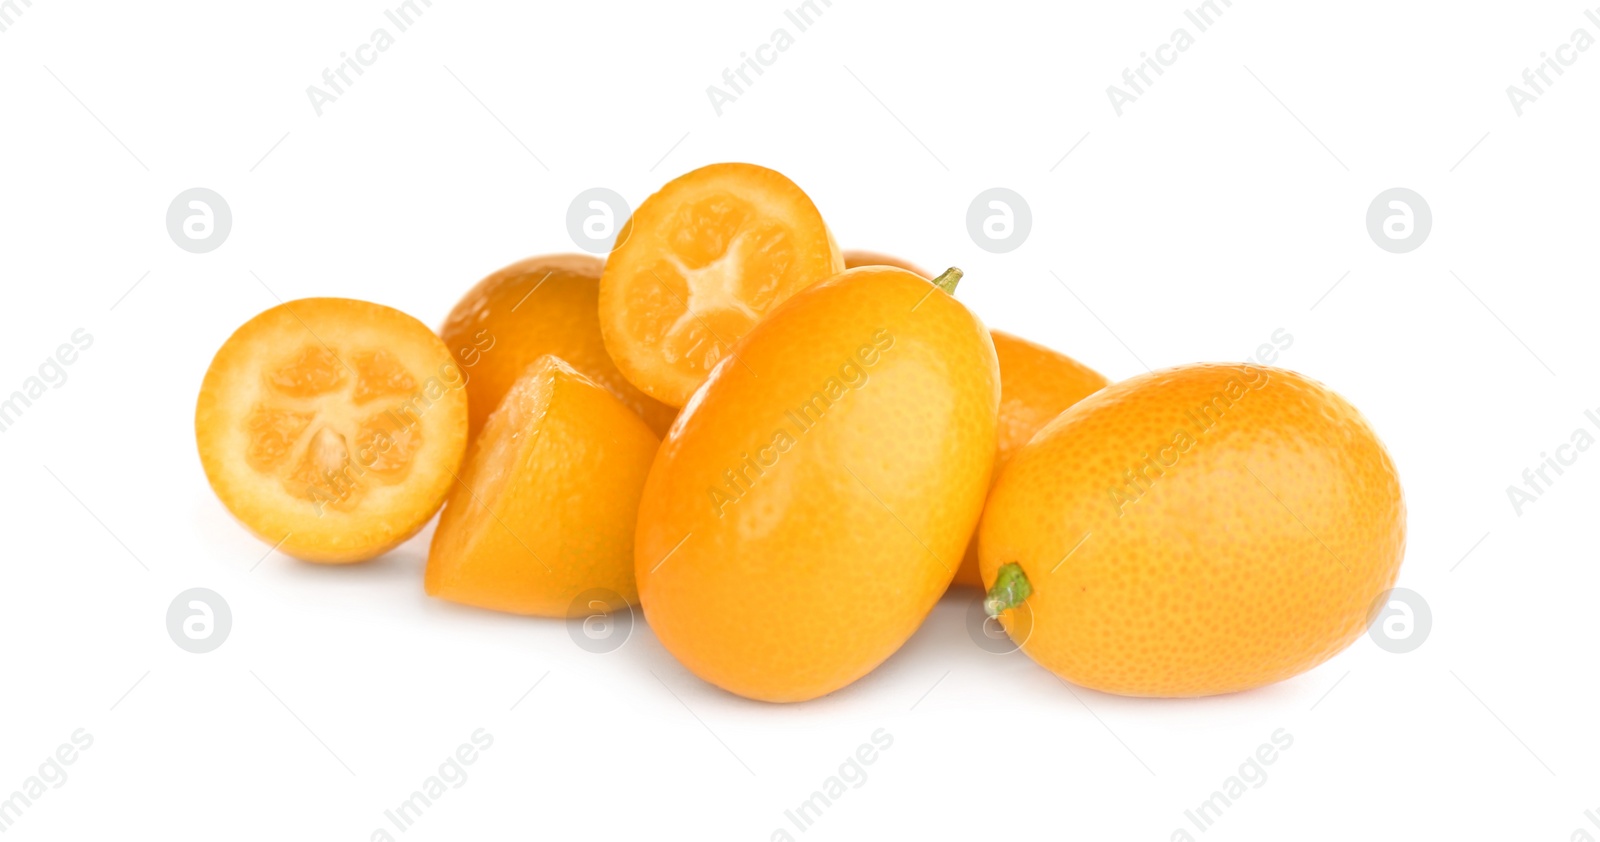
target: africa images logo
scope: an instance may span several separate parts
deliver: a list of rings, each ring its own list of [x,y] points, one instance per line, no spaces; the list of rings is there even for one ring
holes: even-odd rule
[[[1518,117],[1523,117],[1525,106],[1536,102],[1555,83],[1555,78],[1564,75],[1565,69],[1575,64],[1582,53],[1587,52],[1595,43],[1595,37],[1582,26],[1572,32],[1567,42],[1561,43],[1551,51],[1541,52],[1539,62],[1522,70],[1522,86],[1514,84],[1507,87],[1506,93],[1510,104]],[[1592,23],[1600,27],[1600,10],[1584,9],[1584,15]]]
[[[46,357],[37,369],[37,373],[26,378],[20,387],[8,396],[0,397],[0,434],[16,424],[29,408],[45,396],[50,389],[60,389],[68,380],[67,368],[77,361],[81,352],[88,350],[94,344],[94,337],[84,329],[79,328],[70,335],[71,344],[63,343],[50,356]]]
[[[716,116],[723,116],[725,107],[744,95],[760,76],[797,42],[795,36],[786,26],[778,26],[770,35],[767,41],[760,44],[752,52],[741,52],[739,62],[723,70],[721,77],[722,87],[715,84],[707,85],[706,94]],[[796,32],[804,33],[820,19],[825,9],[832,6],[832,0],[814,0],[805,0],[794,9],[784,11],[785,19],[795,27]]]
[[[1125,106],[1136,102],[1155,82],[1151,72],[1157,77],[1165,74],[1164,68],[1174,66],[1182,52],[1187,52],[1196,42],[1196,38],[1187,28],[1180,26],[1170,34],[1168,42],[1155,47],[1153,56],[1146,52],[1140,52],[1140,61],[1132,67],[1124,68],[1122,80],[1126,88],[1113,84],[1107,87],[1106,93],[1111,106],[1118,117],[1123,116]],[[1215,0],[1205,0],[1194,9],[1184,11],[1185,17],[1202,35],[1222,17],[1224,8],[1231,8],[1233,0]]]
[[[380,26],[373,31],[367,40],[355,47],[353,57],[348,51],[340,53],[340,62],[323,70],[322,79],[325,88],[314,83],[305,89],[309,102],[318,117],[323,116],[325,107],[345,95],[359,77],[396,43],[396,38],[386,27]],[[433,0],[405,0],[394,9],[384,11],[385,20],[402,34],[408,31],[433,4]]]
[[[1516,515],[1520,518],[1525,512],[1526,506],[1535,503],[1545,495],[1565,473],[1567,468],[1573,467],[1578,461],[1597,441],[1596,436],[1583,427],[1577,427],[1570,433],[1568,441],[1553,448],[1554,454],[1549,451],[1541,451],[1538,465],[1525,468],[1521,475],[1522,487],[1513,484],[1506,487],[1505,493]],[[1584,411],[1585,420],[1600,432],[1600,408]]]

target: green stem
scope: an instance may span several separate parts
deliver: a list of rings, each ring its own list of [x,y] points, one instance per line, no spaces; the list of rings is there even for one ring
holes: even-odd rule
[[[962,270],[954,267],[950,267],[931,281],[943,290],[948,294],[954,295],[957,285],[963,276]]]
[[[1033,593],[1032,586],[1022,568],[1016,563],[1008,563],[1000,568],[997,574],[994,586],[989,590],[984,603],[985,609],[989,616],[996,617],[1002,612],[1017,607]]]

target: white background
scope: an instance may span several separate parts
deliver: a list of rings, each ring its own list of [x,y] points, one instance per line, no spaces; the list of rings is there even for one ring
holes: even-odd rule
[[[11,393],[79,327],[95,344],[0,439],[6,548],[0,610],[0,797],[19,786],[79,727],[95,741],[5,838],[364,839],[479,727],[495,742],[403,837],[413,839],[689,837],[710,839],[979,837],[1166,840],[1178,828],[1208,839],[1567,839],[1600,804],[1595,717],[1595,528],[1600,452],[1589,451],[1519,516],[1505,491],[1582,426],[1600,401],[1594,369],[1598,47],[1583,53],[1519,118],[1504,90],[1581,27],[1600,37],[1580,4],[1237,3],[1201,35],[1176,3],[893,5],[838,0],[803,34],[782,13],[795,3],[518,4],[440,0],[319,117],[305,89],[382,25],[388,3],[32,2],[0,34],[0,395]],[[612,654],[580,651],[563,624],[456,608],[421,593],[425,535],[373,564],[331,569],[277,556],[234,524],[209,490],[194,451],[191,413],[203,370],[226,335],[276,298],[341,295],[389,303],[434,325],[483,274],[527,255],[571,250],[565,210],[578,191],[604,185],[637,202],[673,175],[719,160],[752,160],[786,172],[813,196],[841,242],[967,270],[960,295],[988,324],[1049,344],[1118,379],[1175,363],[1242,359],[1282,327],[1294,341],[1277,362],[1327,382],[1363,410],[1395,456],[1407,494],[1411,543],[1399,580],[1432,606],[1433,630],[1416,652],[1390,655],[1366,638],[1315,671],[1257,692],[1200,700],[1130,700],[1065,686],[1020,654],[990,655],[968,637],[968,593],[949,595],[902,651],[861,682],[816,702],[779,707],[728,696],[681,669],[643,625]],[[163,222],[173,196],[195,185],[219,191],[234,211],[231,238],[204,256],[177,249]],[[232,635],[212,654],[182,652],[164,630],[168,603],[188,587],[213,588],[233,607]],[[1395,185],[1417,190],[1433,208],[1432,236],[1409,255],[1379,250],[1363,222],[1374,195]],[[1032,207],[1032,236],[1007,255],[979,250],[964,225],[974,195],[996,185],[1017,190]],[[1204,834],[1185,819],[1280,727],[1295,742]],[[880,728],[894,743],[804,834],[785,818]],[[1119,117],[1105,90],[1181,25],[1197,42]],[[705,88],[782,26],[796,42],[719,118]]]

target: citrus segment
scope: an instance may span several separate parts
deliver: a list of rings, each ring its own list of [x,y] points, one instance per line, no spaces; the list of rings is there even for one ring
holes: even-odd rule
[[[316,343],[305,345],[298,354],[285,363],[274,368],[267,376],[268,381],[276,391],[287,397],[312,397],[332,391],[340,387],[344,381],[345,368],[330,349]]]
[[[351,399],[357,404],[364,404],[380,397],[402,395],[416,390],[416,381],[392,355],[382,349],[357,353],[351,361],[358,379]]]

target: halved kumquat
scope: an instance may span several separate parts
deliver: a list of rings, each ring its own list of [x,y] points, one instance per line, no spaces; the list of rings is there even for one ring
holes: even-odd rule
[[[467,400],[461,371],[440,339],[420,321],[389,307],[351,299],[321,298],[292,301],[267,310],[240,327],[216,354],[202,384],[195,415],[197,446],[206,475],[224,505],[259,538],[302,560],[336,563],[362,561],[386,552],[418,531],[441,506],[463,457],[467,439]]]
[[[618,245],[607,258],[599,298],[601,329],[607,349],[623,373],[644,392],[670,406],[681,407],[721,358],[768,312],[797,292],[844,270],[842,254],[813,202],[798,186],[777,171],[746,163],[725,163],[706,166],[674,179],[640,205],[619,234]]]

